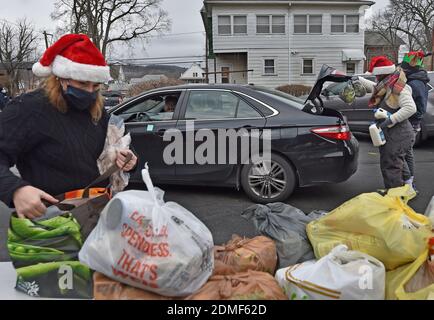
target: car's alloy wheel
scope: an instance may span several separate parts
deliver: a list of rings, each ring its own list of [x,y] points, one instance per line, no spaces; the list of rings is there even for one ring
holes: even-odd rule
[[[262,160],[256,163],[244,167],[242,171],[241,182],[244,190],[249,197],[256,202],[263,203],[282,201],[286,199],[293,192],[295,185],[295,175],[289,163],[281,156],[273,154],[270,160]]]

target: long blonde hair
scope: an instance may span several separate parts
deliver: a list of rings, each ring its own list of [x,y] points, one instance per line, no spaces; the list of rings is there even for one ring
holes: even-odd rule
[[[59,80],[56,76],[52,75],[47,78],[44,82],[42,86],[50,102],[59,112],[66,113],[68,109],[67,104],[62,94],[61,84]],[[91,107],[89,111],[91,115],[92,119],[95,123],[101,119],[103,111],[104,105],[104,100],[101,94],[99,93],[95,104]]]

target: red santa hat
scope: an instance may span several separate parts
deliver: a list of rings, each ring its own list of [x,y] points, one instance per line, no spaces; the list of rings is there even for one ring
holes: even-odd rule
[[[50,47],[45,52],[41,59],[33,65],[32,71],[36,76],[43,77],[47,77],[53,74],[60,78],[77,80],[78,81],[89,81],[99,83],[104,83],[111,79],[110,74],[110,69],[101,53],[88,37],[83,34],[69,34],[62,37]]]
[[[386,57],[384,56],[377,56],[372,58],[371,63],[369,69],[369,73],[373,75],[386,75],[395,72],[396,68],[395,64]]]

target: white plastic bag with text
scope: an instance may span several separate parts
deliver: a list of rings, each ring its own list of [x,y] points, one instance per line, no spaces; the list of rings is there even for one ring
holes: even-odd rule
[[[176,203],[163,201],[164,192],[158,188],[154,188],[147,168],[142,171],[143,179],[148,187],[148,191],[138,191],[134,190],[118,193],[108,204],[103,211],[97,225],[84,244],[78,256],[81,262],[111,278],[126,284],[165,296],[180,297],[189,295],[197,291],[208,279],[212,273],[214,265],[213,249],[214,245],[212,235],[206,226],[190,212]]]

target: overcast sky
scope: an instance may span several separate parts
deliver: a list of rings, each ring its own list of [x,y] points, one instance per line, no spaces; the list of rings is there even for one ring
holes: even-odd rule
[[[167,35],[160,37],[154,37],[150,42],[145,45],[146,51],[140,47],[136,47],[133,51],[118,50],[112,55],[118,57],[124,57],[133,55],[137,58],[148,57],[170,57],[203,55],[205,44],[202,21],[199,12],[203,4],[203,0],[163,0],[163,7],[167,10],[172,21],[172,26],[171,30]],[[53,33],[56,24],[50,18],[50,13],[53,12],[55,0],[0,0],[0,19],[14,20],[25,17],[34,23],[34,24],[39,31],[46,30]],[[375,5],[370,10],[371,12],[382,8],[388,3],[388,0],[377,0]]]

